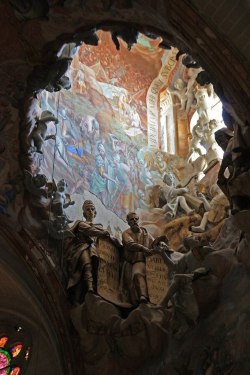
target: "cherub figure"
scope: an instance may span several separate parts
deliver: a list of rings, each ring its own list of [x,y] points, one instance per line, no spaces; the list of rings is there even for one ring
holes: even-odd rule
[[[166,175],[164,178],[165,185],[161,188],[161,193],[167,202],[163,207],[163,209],[166,213],[166,215],[172,218],[173,218],[177,215],[177,211],[179,207],[179,206],[184,210],[187,215],[190,215],[194,213],[194,210],[189,207],[184,196],[185,193],[188,193],[188,188],[177,188],[175,187],[170,175]]]
[[[206,87],[196,88],[195,93],[197,112],[199,116],[200,120],[202,124],[206,124],[212,119],[211,116],[211,112],[213,101],[214,94],[213,85],[211,84]]]
[[[54,116],[52,112],[48,111],[43,111],[41,115],[41,118],[37,121],[36,125],[32,131],[31,134],[31,143],[30,152],[36,152],[42,154],[43,154],[43,152],[44,142],[49,139],[51,139],[55,140],[55,135],[47,135],[47,127],[49,122],[53,122],[56,124],[58,123],[58,119]]]
[[[199,198],[203,201],[204,207],[206,211],[203,216],[202,220],[199,226],[192,226],[191,229],[193,232],[200,233],[205,232],[209,223],[213,223],[213,226],[218,224],[222,220],[226,217],[227,213],[227,208],[229,208],[229,202],[224,194],[216,184],[211,187],[210,191],[212,199],[209,203],[205,196],[201,193],[198,194]]]
[[[202,136],[202,130],[201,125],[199,119],[194,127],[193,126],[191,142],[189,146],[189,151],[187,157],[186,156],[186,161],[189,163],[195,156],[197,154],[200,156],[204,155],[203,154],[202,148],[201,146],[203,134]],[[198,157],[197,155],[196,159]]]
[[[42,220],[43,224],[46,226],[49,236],[57,240],[63,240],[67,238],[71,238],[75,237],[75,236],[68,226],[69,221],[67,217],[65,216],[59,216],[54,220]]]
[[[48,194],[46,187],[48,182],[47,177],[43,174],[38,174],[34,176],[28,171],[26,169],[24,172],[24,183],[27,190],[34,196],[39,197],[43,196],[47,198]]]
[[[52,211],[56,217],[61,216],[66,216],[65,213],[64,209],[71,205],[74,205],[75,203],[73,200],[72,202],[70,196],[66,191],[68,186],[67,185],[66,181],[62,178],[57,184],[57,188],[52,199],[51,207]]]

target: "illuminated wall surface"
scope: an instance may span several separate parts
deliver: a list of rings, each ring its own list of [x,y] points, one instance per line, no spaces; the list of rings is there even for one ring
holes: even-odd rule
[[[128,212],[140,209],[146,210],[144,199],[147,187],[162,182],[163,172],[176,170],[180,161],[178,157],[147,148],[147,115],[146,96],[151,83],[157,76],[169,52],[159,48],[159,38],[155,40],[141,35],[136,45],[129,52],[126,45],[122,41],[118,52],[111,39],[111,33],[99,32],[100,39],[98,47],[82,45],[73,59],[70,70],[67,74],[71,78],[72,86],[70,90],[63,90],[58,93],[43,92],[41,96],[41,105],[43,110],[50,110],[60,119],[56,129],[51,125],[50,133],[56,133],[56,143],[52,140],[46,142],[44,160],[41,164],[42,172],[46,174],[49,179],[53,177],[56,181],[63,178],[67,181],[71,195],[77,203],[67,211],[72,219],[81,218],[81,204],[84,199],[93,199],[99,208],[99,218],[105,226],[110,224],[113,229],[119,222],[120,228],[126,224],[117,218],[125,219]]]

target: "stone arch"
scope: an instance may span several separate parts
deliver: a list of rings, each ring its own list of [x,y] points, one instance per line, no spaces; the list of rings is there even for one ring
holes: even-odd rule
[[[0,299],[1,300],[0,315],[1,326],[4,328],[6,324],[11,327],[21,327],[24,337],[27,335],[27,339],[30,343],[30,355],[25,373],[30,374],[61,374],[74,372],[71,358],[72,353],[65,321],[61,313],[62,302],[65,298],[61,293],[64,293],[59,284],[57,287],[61,296],[61,302],[52,291],[55,285],[52,287],[51,283],[52,279],[49,280],[48,275],[52,275],[52,271],[46,261],[42,260],[42,254],[39,255],[39,248],[26,246],[18,235],[13,236],[13,233],[6,231],[0,235],[0,241],[2,254],[0,261],[0,278],[1,282]]]

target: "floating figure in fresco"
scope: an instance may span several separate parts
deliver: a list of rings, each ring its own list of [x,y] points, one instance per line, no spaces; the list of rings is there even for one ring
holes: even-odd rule
[[[66,138],[66,140],[65,144],[67,144],[72,138],[76,140],[80,138],[80,132],[78,126],[76,126],[73,112],[68,109],[62,108],[62,109],[58,111],[58,113],[60,117],[61,130],[61,134],[64,139]]]
[[[140,303],[147,303],[149,299],[146,276],[146,256],[149,256],[153,254],[153,250],[151,248],[153,244],[154,239],[147,231],[144,227],[139,227],[139,218],[137,214],[133,212],[129,212],[127,216],[127,221],[130,228],[126,230],[122,233],[122,240],[124,247],[124,254],[125,262],[123,272],[125,277],[125,281],[129,290],[130,296],[133,303],[135,300]]]
[[[152,186],[154,185],[153,180],[153,178],[149,168],[148,167],[147,162],[142,159],[139,159],[138,163],[139,165],[139,178],[145,188],[145,189],[150,186]]]
[[[96,215],[96,210],[95,206],[91,200],[85,200],[82,207],[83,211],[83,215],[86,220],[87,221],[77,220],[72,227],[71,230],[75,237],[66,243],[66,256],[68,279],[67,289],[74,303],[82,303],[86,291],[91,292],[96,292],[97,284],[98,255],[96,248],[98,238],[110,238],[110,233],[106,230],[104,230],[102,224],[94,224],[93,222]]]
[[[108,160],[104,146],[102,143],[99,143],[97,147],[98,153],[95,158],[96,167],[95,168],[93,172],[92,177],[90,189],[92,193],[96,195],[99,199],[100,198],[103,204],[106,205],[108,204],[108,181],[112,181],[113,183],[117,184],[117,181],[111,177],[110,176],[109,174],[110,170],[110,161]]]
[[[227,214],[227,211],[229,207],[229,202],[227,198],[217,185],[212,185],[210,192],[212,199],[209,203],[205,196],[203,193],[198,193],[198,197],[203,201],[204,207],[206,211],[203,216],[202,220],[199,226],[192,226],[191,229],[193,232],[200,233],[205,232],[207,228],[208,224],[212,224],[212,226],[219,224],[222,220],[226,218]]]
[[[87,116],[82,118],[81,122],[80,123],[80,127],[82,138],[84,142],[86,149],[86,150],[89,154],[93,154],[94,148],[97,142],[100,138],[100,127],[99,123],[95,118],[95,117],[89,115]]]
[[[52,198],[51,207],[52,213],[53,211],[54,216],[59,217],[57,216],[62,216],[66,217],[65,210],[63,210],[71,205],[73,205],[76,203],[73,201],[71,201],[70,194],[66,193],[68,185],[64,179],[62,179],[57,183],[56,188],[56,190]]]
[[[83,94],[83,92],[84,92],[86,88],[85,81],[85,77],[84,73],[80,68],[77,72],[75,79],[77,88],[79,93],[79,94]]]
[[[175,80],[174,84],[175,90],[172,90],[168,89],[168,90],[172,95],[177,96],[180,102],[181,106],[180,105],[180,110],[185,110],[187,97],[186,94],[186,86],[184,82],[181,78],[179,78]]]
[[[58,123],[58,119],[54,116],[52,112],[48,111],[43,111],[40,118],[37,122],[34,128],[31,133],[30,138],[31,143],[30,152],[36,152],[42,154],[43,154],[43,152],[44,142],[50,139],[56,140],[54,139],[56,139],[55,135],[47,135],[47,127],[49,122],[53,122],[56,124]]]
[[[129,115],[130,111],[130,101],[129,94],[128,94],[125,92],[121,92],[121,94],[119,96],[118,103],[118,107],[120,119],[122,119],[124,117]]]
[[[133,127],[137,128],[142,129],[142,126],[140,117],[137,111],[136,112],[136,107],[134,104],[131,108],[130,115],[129,115],[131,123],[130,122],[131,127]]]
[[[162,183],[162,180],[166,174],[171,174],[174,184],[178,180],[179,172],[178,170],[173,164],[167,155],[160,151],[156,151],[152,156],[153,160],[153,170],[151,170],[151,174],[155,176],[154,177],[155,183],[159,178],[159,183]]]
[[[116,154],[113,159],[114,165],[114,172],[113,177],[117,180],[119,185],[116,184],[117,188],[117,194],[113,197],[112,202],[113,206],[112,209],[114,209],[118,202],[118,205],[121,212],[120,212],[122,216],[126,216],[129,212],[134,210],[134,200],[133,187],[132,183],[130,179],[131,170],[130,166],[121,161],[119,154]]]
[[[156,167],[159,171],[161,175],[162,175],[167,172],[168,168],[167,162],[165,161],[161,152],[159,151],[158,150],[155,154],[155,165]]]
[[[173,218],[177,215],[178,208],[180,207],[184,210],[187,215],[190,215],[194,213],[194,210],[189,207],[184,196],[184,194],[189,192],[189,188],[176,188],[170,174],[169,175],[165,175],[164,180],[165,184],[161,189],[161,193],[164,198],[167,202],[162,208],[168,217]]]
[[[147,204],[146,200],[146,196],[145,192],[140,189],[138,189],[137,194],[138,201],[137,204],[136,208],[146,209],[148,210],[152,207],[148,204]]]
[[[55,144],[56,151],[59,155],[60,163],[64,163],[67,167],[69,164],[68,156],[67,151],[68,139],[72,140],[74,136],[75,136],[73,132],[73,128],[70,121],[68,120],[67,113],[65,109],[61,109],[58,113],[59,120],[59,124],[57,127],[56,139]]]

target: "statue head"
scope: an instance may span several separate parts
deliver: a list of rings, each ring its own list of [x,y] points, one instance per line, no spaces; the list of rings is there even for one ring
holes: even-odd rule
[[[174,87],[178,90],[182,90],[185,86],[184,81],[180,78],[178,78],[174,83]]]
[[[173,187],[175,186],[175,178],[173,174],[171,173],[165,173],[163,178],[163,182],[167,185]]]
[[[139,221],[139,216],[134,212],[129,212],[127,215],[126,220],[127,218],[127,222],[133,232],[136,233],[140,232]]]
[[[66,191],[66,190],[68,186],[65,180],[63,179],[61,179],[57,184],[57,191],[62,192]]]
[[[37,175],[33,177],[33,179],[35,186],[39,188],[45,186],[47,183],[47,177],[43,174],[37,174]]]
[[[218,125],[218,121],[215,119],[213,119],[209,121],[209,126],[210,130],[212,130],[216,129]]]
[[[83,214],[83,215],[88,222],[92,222],[94,218],[95,218],[97,213],[96,214],[96,209],[94,203],[90,200],[85,200],[82,206]]]

